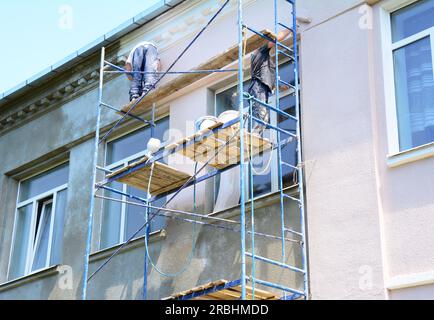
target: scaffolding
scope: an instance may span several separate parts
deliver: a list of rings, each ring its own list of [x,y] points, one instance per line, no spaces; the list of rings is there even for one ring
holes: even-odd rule
[[[190,71],[172,71],[173,67],[207,28],[232,0],[227,0],[175,60],[165,72],[158,72],[157,84],[168,74],[180,75],[162,86],[148,92],[122,108],[116,108],[103,101],[104,74],[133,73],[106,61],[105,47],[101,49],[100,71],[92,177],[92,193],[88,219],[86,249],[84,260],[84,267],[82,299],[86,300],[88,282],[100,271],[132,240],[141,232],[145,231],[145,249],[143,299],[147,299],[147,274],[150,265],[163,274],[153,263],[149,255],[148,243],[150,232],[150,221],[159,216],[191,223],[195,226],[202,225],[240,233],[241,279],[216,281],[167,298],[177,300],[213,298],[230,299],[276,299],[275,295],[259,289],[258,285],[282,291],[282,299],[308,299],[309,290],[306,245],[304,186],[299,99],[299,75],[296,6],[296,0],[283,0],[289,3],[291,22],[289,26],[279,21],[279,0],[274,0],[274,31],[256,30],[244,24],[242,0],[237,0],[237,20],[238,44],[216,57]],[[143,122],[149,125],[154,137],[155,115],[155,101],[168,96],[174,87],[184,87],[210,74],[218,72],[238,73],[238,105],[239,117],[226,123],[218,123],[170,145],[163,146],[156,154],[147,156],[134,163],[114,172],[98,165],[98,147],[127,118]],[[145,211],[145,223],[89,276],[89,259],[91,247],[94,207],[96,198],[105,201],[116,201],[142,207]],[[255,197],[253,185],[254,170],[252,158],[271,150],[277,152],[279,205],[280,209],[280,229],[278,235],[259,232],[255,230]],[[196,185],[234,167],[240,167],[240,214],[239,221],[196,212]],[[263,102],[245,92],[243,58],[248,53],[271,41],[275,46],[276,74],[275,105]],[[302,275],[303,281],[302,289],[292,288],[256,277],[256,262],[266,263]],[[254,116],[252,110],[253,103],[258,103],[277,115],[295,122],[296,126],[295,133],[263,121]],[[280,261],[255,253],[255,237],[262,237],[279,241],[281,245]],[[195,161],[194,175],[188,175],[162,163],[161,159],[176,153],[181,154]],[[166,207],[186,187],[193,187],[193,212],[170,209]],[[300,226],[300,230],[295,230],[285,224],[285,200],[297,203]],[[101,137],[101,113],[103,108],[116,111],[122,117]],[[283,169],[286,165],[298,175],[294,185],[298,190],[298,198],[287,194],[284,189]],[[280,86],[290,89],[295,101],[295,115],[280,109]],[[147,198],[142,198],[108,186],[113,180],[148,191]],[[300,266],[286,264],[287,253],[284,247],[289,241],[299,247],[301,259]],[[292,62],[294,82],[283,80],[279,72],[279,60],[283,57]],[[288,143],[296,143],[297,163],[292,164],[282,161],[282,150]],[[253,132],[253,123],[259,123],[275,133],[276,141],[270,141]],[[292,43],[288,46],[278,39],[277,34],[285,28],[292,36]],[[105,190],[122,196],[132,201],[113,198],[98,194],[98,190]],[[150,121],[139,116],[152,103],[152,112]],[[152,206],[153,201],[164,198],[169,199],[160,207]],[[97,171],[102,171],[106,177],[102,181],[97,182]],[[238,62],[238,69],[228,69],[229,62]],[[248,275],[246,259],[251,259],[251,269]],[[251,243],[250,253],[245,246],[249,238]],[[212,167],[212,171],[200,174],[206,167]],[[248,210],[250,214],[250,226],[247,221]],[[184,269],[177,273],[167,276],[178,276]],[[247,31],[253,35],[247,38]],[[249,106],[245,109],[245,100]]]

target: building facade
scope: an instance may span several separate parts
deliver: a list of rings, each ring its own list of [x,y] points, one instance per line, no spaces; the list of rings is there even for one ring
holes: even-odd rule
[[[308,266],[311,299],[395,299],[434,298],[434,238],[431,233],[434,222],[434,0],[352,0],[340,1],[299,0],[300,68],[303,153],[306,191]],[[120,66],[137,41],[148,40],[158,44],[163,68],[167,68],[221,5],[225,1],[163,1],[62,61],[0,96],[0,299],[79,299],[81,295],[88,218],[92,192],[91,183],[98,90],[100,49],[106,47],[108,60]],[[147,270],[147,299],[159,299],[217,279],[233,280],[240,277],[240,235],[236,232],[205,226],[197,226],[178,220],[159,217],[152,222],[149,257],[156,266]],[[167,142],[194,132],[194,121],[202,116],[219,114],[235,107],[230,103],[238,82],[233,74],[214,73],[156,102],[157,125],[154,135]],[[141,299],[143,295],[145,249],[142,232],[89,282],[88,299]],[[97,199],[95,203],[90,271],[95,271],[143,222],[143,209],[133,204]],[[229,5],[175,66],[175,70],[190,70],[238,43],[236,0]],[[99,148],[99,165],[114,170],[143,156],[152,129],[138,121],[128,118]],[[280,224],[275,163],[272,156],[270,170],[254,179],[257,204],[256,223],[260,231],[273,233]],[[218,177],[197,185],[197,212],[212,213],[217,217],[235,219],[239,216],[239,205],[218,198],[228,186]],[[245,23],[259,30],[274,29],[274,12],[269,0],[244,0]],[[124,75],[112,74],[105,83],[104,100],[112,106],[124,106],[128,101],[128,81]],[[258,264],[257,273],[263,278],[296,288],[302,286],[302,278],[293,273]],[[172,209],[192,211],[193,195],[191,188],[182,192],[171,204]],[[262,239],[256,243],[256,250],[278,258],[281,244],[269,239]],[[190,174],[195,170],[192,162],[169,156],[167,163]],[[105,133],[120,116],[110,110],[103,109],[101,133]],[[297,244],[287,243],[288,264],[300,265],[300,255]],[[300,228],[294,203],[288,202],[288,225]],[[296,195],[293,172],[286,171],[284,177],[287,194]],[[294,107],[294,99],[283,91],[281,104],[289,113]],[[294,146],[289,143],[283,156],[295,165]],[[112,186],[143,197],[143,192],[115,182]],[[280,10],[281,21],[290,21],[289,11]],[[291,68],[291,62],[282,60],[281,69]],[[103,196],[122,200],[118,195],[105,192]],[[171,75],[161,82],[161,87],[176,76]],[[150,109],[141,116],[150,118]],[[271,118],[274,124],[283,120]]]

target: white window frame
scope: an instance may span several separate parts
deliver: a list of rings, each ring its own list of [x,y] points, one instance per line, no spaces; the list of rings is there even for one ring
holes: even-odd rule
[[[434,65],[434,27],[429,28],[393,44],[392,35],[391,14],[396,11],[414,3],[420,0],[390,0],[381,5],[380,14],[382,29],[382,41],[384,85],[384,92],[386,116],[387,135],[388,145],[388,157],[391,157],[414,150],[418,150],[423,146],[417,146],[411,149],[405,150],[400,150],[399,129],[395,88],[395,74],[393,58],[393,52],[398,49],[427,37],[430,36],[431,44],[432,61]],[[433,78],[434,76],[434,66],[433,68]]]
[[[272,194],[278,191],[278,164],[277,157],[273,156],[271,167],[271,191],[259,196],[262,197]],[[232,82],[232,83],[222,88],[215,91],[214,98],[214,115],[217,116],[217,95],[227,90],[237,86],[237,82]],[[272,126],[277,126],[277,120],[278,118],[277,113],[270,110],[270,122]],[[288,96],[293,92],[290,88],[285,90],[280,90],[279,94],[280,100]],[[271,106],[276,107],[276,97],[275,91],[269,96],[269,100],[268,104]],[[270,129],[272,139],[277,139],[277,133],[274,129]],[[249,183],[246,186],[246,194],[248,198],[250,198],[249,187]],[[279,64],[282,65],[290,61],[288,60],[284,60]],[[247,77],[242,81],[249,81],[252,77]],[[248,166],[246,169],[246,174],[248,177]],[[247,108],[244,109],[248,112]]]
[[[106,141],[104,153],[104,162],[106,170],[113,170],[119,167],[119,168],[127,166],[132,162],[144,157],[147,153],[147,150],[144,150],[128,157],[113,163],[107,166],[107,160],[108,144],[117,140],[121,139],[126,136],[134,133],[138,131],[143,130],[150,127],[149,125],[145,125],[140,127],[132,129],[120,135],[114,136]],[[117,242],[114,246],[118,245],[126,240],[125,237],[125,227],[127,210],[126,197],[127,196],[121,195],[121,222],[120,227],[119,238]],[[110,247],[102,248],[101,237],[104,224],[104,204],[102,207],[102,212],[100,221],[99,244],[99,250],[104,250]],[[122,184],[122,193],[128,193],[128,184]],[[157,122],[161,121],[167,118],[170,122],[170,115],[168,114],[154,121]],[[162,146],[164,146],[164,142],[162,142]]]
[[[55,195],[52,196],[54,197],[42,202],[41,215],[39,219],[39,225],[37,229],[35,234],[36,238],[33,250],[30,269],[30,271],[32,267],[35,259],[36,252],[41,241],[43,224],[46,212],[46,206],[51,204],[51,209],[50,226],[48,244],[47,251],[47,255],[45,263],[45,267],[48,267],[51,255],[52,241],[52,237],[54,229],[54,223],[55,203],[54,199]],[[38,208],[34,208],[36,209],[35,219],[37,216]],[[38,207],[39,202],[37,206]]]
[[[56,212],[56,202],[58,193],[67,189],[68,187],[68,183],[64,184],[33,197],[20,202],[21,183],[27,180],[32,179],[30,177],[19,182],[19,191],[17,196],[12,239],[12,244],[9,258],[7,279],[14,280],[9,278],[10,276],[12,259],[15,246],[15,237],[17,226],[19,210],[32,203],[31,222],[30,230],[31,234],[26,245],[27,248],[24,272],[24,277],[50,267],[52,244]],[[37,270],[32,271],[31,269],[33,264],[35,252],[37,245],[36,241],[33,245],[33,240],[37,234],[36,225],[37,217],[38,203],[48,197],[52,197],[52,211],[50,224],[49,239],[47,251],[47,256],[45,266]],[[44,172],[33,175],[35,176],[44,173]]]

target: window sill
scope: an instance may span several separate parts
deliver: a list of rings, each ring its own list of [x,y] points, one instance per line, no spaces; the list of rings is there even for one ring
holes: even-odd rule
[[[14,288],[46,277],[58,274],[60,270],[61,265],[56,265],[51,267],[50,267],[37,271],[25,276],[6,282],[0,285],[0,292],[3,292]]]
[[[89,262],[92,263],[109,257],[117,250],[123,245],[119,244],[114,246],[92,253],[89,258]],[[120,251],[120,253],[123,253],[139,247],[144,247],[144,236],[138,238],[133,240]],[[166,237],[166,231],[163,229],[150,233],[149,238],[149,243],[151,243],[162,240]]]
[[[387,156],[387,165],[392,168],[400,166],[405,164],[432,157],[434,156],[434,142],[430,143],[392,155]]]
[[[393,290],[404,289],[414,287],[434,284],[434,271],[427,272],[421,273],[397,276],[392,278],[387,281],[386,286],[388,290]]]

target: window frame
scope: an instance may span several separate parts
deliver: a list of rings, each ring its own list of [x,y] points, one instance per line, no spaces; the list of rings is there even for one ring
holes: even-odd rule
[[[41,239],[43,231],[43,224],[46,212],[46,206],[51,204],[51,209],[50,226],[48,242],[47,251],[47,255],[45,263],[45,267],[48,267],[50,262],[52,245],[52,238],[54,230],[54,223],[55,205],[56,205],[55,201],[56,193],[53,197],[46,200],[42,199],[41,217],[38,219],[40,220],[38,228],[36,230],[35,237],[36,237],[32,255],[30,270],[33,268],[33,263],[35,262],[35,258]],[[35,219],[37,219],[38,212],[38,208],[35,208]],[[39,205],[40,201],[38,201],[36,207],[40,206]]]
[[[409,45],[426,37],[430,37],[431,45],[431,51],[433,67],[433,78],[434,76],[434,26],[424,30],[416,34],[393,43],[392,34],[392,26],[391,17],[392,13],[403,8],[419,1],[420,0],[388,0],[380,7],[380,19],[382,27],[381,38],[382,42],[383,60],[384,92],[386,119],[387,138],[388,146],[388,158],[413,151],[420,150],[421,147],[433,145],[433,142],[408,149],[400,150],[399,128],[395,82],[395,72],[393,55],[394,51]]]
[[[104,166],[107,170],[111,170],[127,166],[132,162],[137,160],[145,156],[148,150],[144,150],[120,160],[108,165],[107,163],[108,153],[108,144],[117,140],[121,139],[126,136],[145,129],[150,129],[150,124],[146,124],[139,127],[132,128],[121,134],[113,136],[106,141],[104,151]],[[125,230],[127,210],[127,204],[124,202],[120,203],[121,209],[121,220],[120,227],[119,238],[116,244],[103,248],[101,239],[104,225],[104,203],[101,207],[101,212],[98,250],[105,250],[118,245],[125,241]],[[166,114],[155,120],[155,124],[166,119],[166,117],[169,122],[169,130],[170,128],[170,114]],[[122,184],[122,192],[128,193],[128,184]],[[121,195],[122,201],[125,201],[126,196]],[[162,146],[164,146],[164,141],[162,141]]]
[[[24,274],[20,277],[25,277],[50,267],[50,263],[52,254],[52,247],[54,231],[56,212],[57,194],[68,189],[68,182],[23,201],[19,201],[22,183],[34,177],[45,173],[52,169],[63,165],[69,163],[68,161],[65,162],[59,163],[19,181],[14,217],[14,222],[12,235],[11,246],[9,257],[7,276],[7,280],[16,280],[14,279],[10,279],[12,259],[16,244],[15,241],[15,236],[17,231],[19,210],[31,204],[32,206],[30,228],[31,233],[27,241],[26,246],[27,250],[25,259]],[[46,261],[45,266],[39,269],[32,271],[32,267],[34,260],[37,246],[35,241],[34,245],[31,244],[32,239],[39,235],[38,234],[36,228],[37,215],[38,207],[38,203],[52,196],[52,211],[50,221],[50,227]]]

